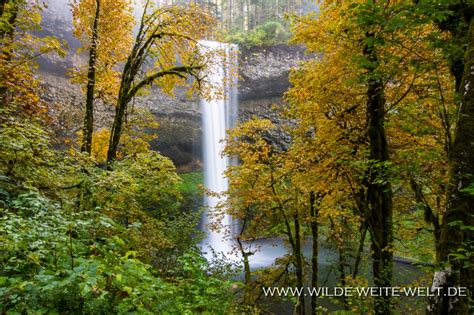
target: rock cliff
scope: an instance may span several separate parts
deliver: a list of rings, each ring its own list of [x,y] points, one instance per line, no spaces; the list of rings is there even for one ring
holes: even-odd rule
[[[280,45],[268,48],[244,50],[239,55],[239,120],[244,121],[254,116],[266,118],[278,123],[278,117],[271,107],[283,105],[283,95],[289,86],[288,75],[290,68],[295,66],[305,57],[303,48]],[[177,166],[185,170],[199,167],[201,159],[201,116],[198,100],[185,98],[182,93],[177,93],[178,96],[174,98],[164,94],[157,89],[153,89],[148,95],[135,98],[134,107],[149,109],[157,119],[160,124],[160,128],[154,131],[158,136],[152,143],[152,148],[171,158]],[[81,128],[81,119],[84,97],[79,86],[71,84],[65,74],[67,67],[71,65],[71,59],[60,63],[42,62],[41,73],[44,84],[44,98],[47,102],[60,104],[57,110],[61,111],[64,121],[59,123],[65,128],[62,132],[74,136]],[[98,103],[96,110],[96,128],[108,127],[112,125],[113,104],[106,104]],[[50,64],[55,64],[51,71]]]
[[[243,49],[239,55],[239,120],[243,121],[255,116],[267,118],[278,123],[278,117],[271,109],[274,105],[283,106],[283,95],[289,86],[288,73],[291,68],[297,66],[300,61],[306,58],[303,47],[279,45],[266,48]],[[72,34],[71,15],[68,8],[60,1],[53,1],[49,0],[50,4],[45,13],[43,23],[43,34],[58,36],[69,44],[69,52],[67,57],[63,59],[51,56],[40,59],[40,74],[44,83],[43,100],[53,104],[58,104],[54,108],[59,111],[58,132],[64,135],[75,136],[81,128],[81,121],[84,96],[79,86],[71,84],[67,77],[67,69],[79,63],[85,61],[83,56],[79,56],[75,52],[79,44]],[[157,89],[153,89],[148,95],[135,98],[134,107],[139,108],[148,108],[160,123],[160,129],[151,131],[159,136],[151,143],[152,148],[171,158],[182,171],[199,168],[202,155],[201,149],[202,139],[201,117],[198,99],[188,99],[178,92],[176,98],[165,95]],[[113,104],[105,104],[99,103],[96,107],[96,128],[111,127],[113,112]],[[283,139],[283,143],[289,139],[282,134],[277,136]]]

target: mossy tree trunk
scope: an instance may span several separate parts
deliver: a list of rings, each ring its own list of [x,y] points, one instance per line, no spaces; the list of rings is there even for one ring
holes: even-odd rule
[[[449,263],[443,270],[435,273],[433,285],[439,287],[443,287],[444,294],[448,287],[464,287],[468,289],[467,296],[460,296],[452,297],[441,295],[432,299],[428,308],[428,314],[472,314],[473,308],[472,302],[474,289],[474,259],[472,255],[474,238],[474,194],[471,188],[474,183],[474,20],[471,15],[468,19],[469,31],[467,39],[467,47],[464,60],[464,68],[459,89],[461,101],[458,112],[458,119],[449,160],[450,176],[446,207],[441,226],[441,232],[438,249],[438,261],[443,264]],[[469,8],[473,13],[474,7]]]
[[[295,264],[297,283],[297,287],[302,288],[304,287],[304,278],[303,267],[304,269],[303,256],[301,242],[301,230],[299,214],[297,208],[293,218],[294,219],[295,239],[294,253],[295,259]],[[305,315],[305,301],[304,294],[300,294],[298,297],[296,312],[299,315]]]
[[[317,220],[319,215],[319,210],[316,199],[316,194],[311,191],[309,200],[310,204],[310,224],[312,239],[311,270],[311,284],[312,288],[316,288],[318,285],[318,243],[319,235],[318,224]],[[316,314],[316,309],[318,304],[317,295],[313,294],[311,297],[311,315]]]
[[[371,166],[368,187],[368,197],[370,209],[367,220],[372,241],[372,249],[374,284],[378,287],[390,287],[392,282],[393,262],[393,255],[392,251],[393,235],[392,217],[393,213],[391,185],[387,175],[387,162],[390,160],[385,128],[385,107],[384,84],[381,75],[378,71],[378,58],[375,43],[375,35],[369,32],[366,34],[368,43],[365,47],[363,53],[370,65],[366,68],[368,77],[367,86],[367,102],[368,130]],[[375,298],[375,314],[390,314],[390,296],[383,295]]]
[[[243,305],[247,306],[252,304],[251,297],[252,290],[251,283],[251,275],[252,277],[250,265],[249,256],[253,255],[253,252],[246,250],[242,242],[242,238],[247,226],[249,221],[249,217],[247,213],[242,221],[242,225],[241,230],[239,234],[236,239],[239,247],[240,252],[243,258],[244,272],[244,277],[245,285],[243,299]],[[248,211],[251,207],[247,207]]]
[[[94,100],[96,76],[96,68],[98,36],[98,29],[100,10],[100,0],[96,0],[96,9],[92,29],[92,34],[89,52],[89,64],[88,64],[86,100],[85,112],[83,128],[83,140],[81,148],[81,152],[85,152],[89,155],[91,154],[94,118]]]
[[[8,63],[12,60],[15,35],[15,30],[17,22],[19,7],[19,1],[13,0],[3,0],[1,4],[1,19],[5,22],[3,26],[0,30],[1,49],[0,53],[1,63]],[[0,82],[0,106],[6,107],[10,99],[7,86]],[[2,76],[6,74],[0,74],[0,81],[3,81]]]

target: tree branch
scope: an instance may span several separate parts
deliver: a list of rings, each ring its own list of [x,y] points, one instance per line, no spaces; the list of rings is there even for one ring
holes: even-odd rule
[[[136,85],[131,88],[127,94],[127,98],[131,98],[136,95],[137,92],[142,88],[153,83],[153,81],[161,77],[168,75],[175,75],[183,78],[187,78],[185,74],[188,74],[197,77],[195,71],[203,68],[202,64],[197,66],[178,66],[171,68],[167,70],[163,70],[152,74],[143,79]]]

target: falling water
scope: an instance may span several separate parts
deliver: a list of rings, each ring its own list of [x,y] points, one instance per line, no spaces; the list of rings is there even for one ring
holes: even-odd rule
[[[228,44],[211,41],[201,41],[201,49],[205,52],[213,54],[213,61],[207,70],[207,81],[206,85],[207,91],[211,96],[211,100],[201,100],[203,127],[204,184],[207,189],[218,194],[228,189],[228,182],[224,174],[229,164],[229,158],[221,155],[225,145],[226,129],[233,127],[236,119],[237,109],[237,88],[235,70],[237,66],[237,45]],[[232,217],[215,207],[223,200],[219,197],[213,196],[205,196],[204,203],[207,210],[204,217],[204,226],[207,234],[203,245],[212,247],[215,252],[221,252],[227,254],[232,248]],[[220,223],[223,227],[217,231],[211,230],[208,226]],[[216,213],[222,213],[217,218]]]
[[[237,80],[238,54],[236,45],[222,43],[211,41],[200,41],[200,47],[203,53],[218,52],[213,57],[213,61],[206,71],[206,83],[204,87],[205,91],[213,96],[209,101],[202,99],[200,103],[202,112],[203,134],[204,184],[208,190],[219,193],[228,190],[228,179],[223,175],[231,162],[228,157],[221,155],[225,145],[226,129],[234,127],[236,121],[238,105],[237,98]],[[207,236],[201,245],[206,251],[209,246],[217,253],[224,253],[230,261],[239,261],[243,258],[237,253],[230,253],[235,242],[232,236],[236,225],[231,216],[216,207],[223,200],[218,197],[205,195],[204,204],[207,210],[203,219],[203,226]],[[286,255],[288,251],[281,239],[274,238],[243,242],[245,250],[255,252],[249,258],[252,269],[270,266],[279,257]],[[217,222],[223,227],[220,231],[214,231],[208,227]],[[323,249],[319,256],[323,257]],[[309,248],[305,252],[310,253]]]

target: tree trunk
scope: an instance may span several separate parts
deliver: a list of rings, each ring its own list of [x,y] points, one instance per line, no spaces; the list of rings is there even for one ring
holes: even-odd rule
[[[318,233],[318,224],[317,219],[319,214],[318,208],[315,203],[316,202],[315,193],[311,191],[310,198],[310,215],[311,223],[310,223],[312,239],[312,245],[311,268],[312,266],[311,285],[313,289],[318,287]],[[317,295],[313,294],[311,297],[311,310],[310,314],[315,315],[317,306]]]
[[[344,245],[344,241],[342,244],[338,244],[339,259],[338,263],[339,275],[340,286],[345,288],[346,284],[346,274],[345,270],[346,264],[345,250]],[[349,305],[346,296],[342,296],[344,307],[345,310],[349,310]]]
[[[369,78],[368,81],[367,98],[368,132],[370,144],[370,159],[373,164],[371,165],[370,180],[368,186],[368,193],[370,209],[370,214],[368,219],[372,240],[374,286],[381,287],[390,287],[392,282],[393,256],[392,249],[393,237],[392,214],[392,193],[391,186],[386,173],[386,163],[389,159],[388,146],[384,124],[385,120],[385,102],[383,81],[376,72],[377,68],[378,58],[376,50],[374,46],[374,33],[366,33],[370,43],[364,49],[364,55],[371,65],[367,69]],[[376,314],[390,314],[390,296],[383,295],[375,299],[375,310]]]
[[[238,10],[237,19],[235,25],[237,25],[237,28],[243,30],[244,24],[244,6],[245,0],[237,0]]]
[[[258,23],[258,9],[260,7],[256,4],[254,4],[253,13],[252,25],[252,29],[255,29],[257,27]]]
[[[275,18],[278,19],[279,19],[279,14],[280,14],[279,10],[279,6],[280,6],[279,0],[275,0]]]
[[[0,0],[0,17],[3,17],[4,9],[5,11],[5,6],[8,0]]]
[[[84,122],[83,129],[83,142],[81,147],[81,151],[91,155],[92,143],[93,130],[94,118],[94,95],[96,75],[97,44],[98,36],[98,27],[100,11],[100,0],[96,0],[96,10],[93,25],[91,42],[89,54],[89,61],[87,77],[87,84],[86,101]]]
[[[251,272],[249,260],[249,253],[242,250],[241,252],[243,256],[244,269],[245,277],[245,284],[244,301],[244,305],[248,305],[250,304],[251,294],[251,286],[250,288],[251,280]]]
[[[244,31],[248,31],[249,30],[250,10],[250,4],[249,0],[244,0],[244,10],[243,25],[243,29]]]
[[[251,301],[251,271],[250,267],[249,258],[253,253],[250,251],[246,251],[242,243],[241,238],[242,237],[249,219],[247,215],[243,219],[241,230],[237,239],[239,249],[243,258],[244,272],[245,286],[244,290],[243,303],[245,305],[250,305]]]
[[[134,46],[131,53],[128,57],[122,73],[118,99],[115,111],[114,120],[109,141],[109,145],[107,153],[107,168],[111,168],[111,163],[116,160],[118,147],[120,142],[126,110],[130,99],[129,92],[140,65],[142,56],[139,56],[139,43],[135,42]],[[139,33],[143,30],[143,25],[141,25]]]
[[[5,16],[5,19],[8,18],[8,24],[4,25],[4,29],[0,29],[0,37],[2,38],[3,42],[2,41],[4,48],[6,45],[5,40],[9,38],[11,39],[14,33],[15,27],[18,11],[18,3],[15,2],[15,0],[0,0],[0,9],[1,13],[0,17],[3,19],[3,15],[9,13],[11,16]]]
[[[357,277],[359,270],[360,263],[362,254],[363,253],[366,236],[367,229],[366,224],[365,222],[362,222],[360,230],[360,237],[359,246],[357,251],[356,260],[355,260],[353,272],[352,277],[354,279]]]
[[[121,87],[119,99],[116,108],[114,118],[114,122],[112,127],[111,134],[109,142],[109,146],[107,154],[107,167],[111,168],[110,167],[110,163],[116,160],[118,147],[123,129],[124,120],[126,109],[128,104],[127,93],[123,92]],[[123,88],[124,91],[127,91],[129,89]]]
[[[1,61],[3,63],[8,63],[11,61],[13,54],[13,45],[15,38],[15,30],[18,14],[18,5],[15,1],[11,0],[7,2],[3,2],[2,15],[7,12],[4,8],[8,5],[10,6],[6,8],[10,10],[9,14],[7,28],[0,30],[0,36],[2,41],[2,45],[0,53]],[[9,96],[8,87],[0,83],[0,106],[6,107],[9,102],[10,97]],[[0,77],[0,81],[3,81],[2,76],[7,75],[8,77],[8,73],[2,73]]]
[[[446,292],[447,287],[466,287],[468,291],[468,296],[461,296],[451,297],[442,295],[432,299],[428,308],[428,314],[472,314],[473,308],[469,300],[473,298],[474,282],[474,257],[453,256],[453,254],[464,255],[473,252],[474,202],[474,194],[465,190],[474,184],[474,163],[474,20],[471,15],[468,21],[469,28],[462,80],[460,85],[461,101],[458,113],[458,120],[451,153],[449,158],[450,178],[448,190],[446,209],[442,221],[438,255],[438,262],[443,263],[449,263],[449,267],[435,273],[433,286],[445,288],[442,292]]]
[[[426,200],[423,193],[421,185],[417,183],[415,179],[411,177],[410,184],[412,189],[415,195],[415,199],[418,204],[422,206],[423,209],[425,222],[433,225],[433,232],[435,243],[435,247],[437,254],[439,251],[440,227],[439,216],[436,212],[436,214]]]
[[[302,260],[300,227],[299,216],[296,208],[293,216],[294,230],[295,228],[294,238],[292,231],[289,218],[286,216],[283,205],[280,201],[278,209],[283,217],[289,244],[290,244],[294,260],[295,270],[296,268],[297,286],[302,289],[304,283],[303,276],[303,262]],[[305,309],[304,306],[304,296],[298,296],[297,303],[295,309],[295,314],[300,315],[304,314]],[[277,196],[276,190],[274,184],[273,171],[271,174],[271,187],[273,195]]]
[[[230,0],[228,2],[228,28],[231,29],[233,28],[233,2],[234,1]]]
[[[302,288],[304,287],[303,267],[303,263],[301,245],[301,239],[300,226],[299,215],[297,210],[295,210],[294,220],[295,232],[295,248],[294,252],[295,258],[295,262],[297,281],[297,287]],[[296,310],[297,315],[305,315],[305,301],[304,294],[301,294],[298,299]]]

